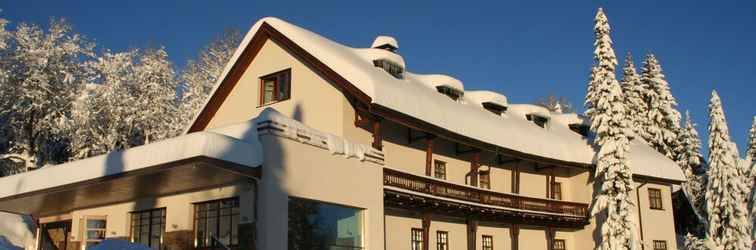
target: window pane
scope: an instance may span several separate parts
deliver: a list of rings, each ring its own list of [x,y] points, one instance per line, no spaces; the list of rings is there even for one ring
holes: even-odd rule
[[[265,79],[267,80],[263,80],[263,104],[268,103],[275,101],[275,83],[276,83],[274,79]]]
[[[362,215],[361,210],[357,209],[322,203],[294,198],[290,198],[289,203],[289,249],[326,249],[338,247],[362,249]]]
[[[92,229],[96,229],[94,228],[100,229],[104,229],[106,226],[106,222],[105,220],[97,219],[88,219],[87,222],[87,228]]]

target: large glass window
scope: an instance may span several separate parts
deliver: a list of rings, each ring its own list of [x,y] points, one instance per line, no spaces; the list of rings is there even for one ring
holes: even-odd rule
[[[412,228],[411,233],[411,250],[422,250],[423,248],[423,230],[419,228]]]
[[[288,236],[288,249],[295,250],[342,250],[363,249],[363,226],[362,211],[359,209],[324,203],[291,197],[289,201],[288,209],[289,215],[288,223],[289,227]]]
[[[163,249],[162,244],[163,237],[165,230],[165,223],[166,209],[162,208],[149,210],[139,211],[131,213],[131,242],[140,243],[156,250]]]
[[[195,204],[195,246],[199,248],[203,247],[226,246],[234,246],[238,245],[239,204],[239,197],[212,201]]]

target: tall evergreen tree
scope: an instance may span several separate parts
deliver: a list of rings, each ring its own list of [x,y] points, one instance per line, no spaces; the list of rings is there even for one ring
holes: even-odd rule
[[[748,189],[738,168],[739,156],[730,138],[724,112],[717,92],[713,91],[709,106],[709,161],[708,180],[705,193],[708,218],[708,236],[720,247],[726,250],[750,249],[750,240],[749,223],[743,191]]]
[[[645,122],[641,136],[654,148],[661,153],[673,160],[676,159],[675,153],[676,143],[678,139],[678,135],[680,119],[680,115],[676,108],[677,103],[671,92],[662,70],[661,66],[654,54],[648,54],[644,62],[641,78],[641,83],[646,90],[643,94],[643,97],[648,106],[648,110],[645,114]]]
[[[645,121],[645,117],[639,114],[646,114],[648,109],[646,103],[643,98],[643,88],[641,84],[640,78],[636,71],[632,56],[628,51],[623,69],[623,77],[621,81],[625,104],[628,111],[627,116],[629,120],[631,128],[636,135],[640,135]]]
[[[701,153],[701,142],[695,124],[692,120],[688,111],[686,111],[684,127],[680,131],[680,139],[677,150],[678,156],[677,163],[681,168],[686,177],[686,181],[683,186],[686,196],[697,213],[700,217],[705,217],[705,199],[704,195],[705,185],[705,177],[695,174],[696,170],[701,166],[703,157]]]
[[[749,135],[747,149],[747,156],[750,156],[752,160],[756,160],[756,116],[754,116],[752,126],[749,131]]]
[[[596,191],[592,212],[594,215],[605,213],[606,218],[601,224],[602,239],[597,244],[597,249],[635,249],[634,224],[631,212],[633,204],[628,193],[632,190],[632,174],[627,162],[626,156],[629,150],[629,140],[627,136],[628,124],[626,118],[626,111],[621,88],[615,76],[615,69],[617,62],[612,46],[610,35],[610,27],[606,16],[600,7],[596,16],[594,29],[596,38],[594,54],[595,64],[592,71],[592,75],[586,100],[587,113],[592,122],[591,129],[596,135],[594,143],[600,147],[597,157],[596,170],[596,180],[600,185],[600,189]]]

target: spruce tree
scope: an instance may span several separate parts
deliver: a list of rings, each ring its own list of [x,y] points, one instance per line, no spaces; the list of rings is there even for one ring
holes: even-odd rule
[[[592,122],[591,129],[596,135],[594,142],[600,149],[597,155],[596,170],[596,181],[601,185],[594,200],[592,214],[597,215],[605,212],[606,218],[601,224],[601,240],[597,244],[597,249],[631,249],[635,248],[634,233],[634,224],[631,212],[633,205],[629,193],[632,189],[632,174],[627,162],[626,156],[629,150],[629,140],[626,133],[628,128],[625,105],[623,100],[621,87],[616,79],[615,70],[617,63],[610,36],[610,27],[603,11],[600,7],[595,19],[595,34],[596,38],[594,54],[595,64],[592,71],[592,75],[586,100],[587,113]]]
[[[701,142],[698,134],[696,130],[696,125],[692,120],[689,113],[686,110],[684,127],[680,131],[679,147],[675,150],[678,152],[676,161],[683,171],[687,180],[683,185],[684,190],[686,195],[699,216],[704,216],[704,198],[703,191],[705,187],[705,179],[695,174],[696,169],[700,168],[702,156],[701,151]]]
[[[641,130],[644,124],[645,116],[640,116],[647,113],[647,105],[643,99],[643,88],[641,84],[640,78],[636,71],[636,69],[630,52],[628,51],[623,69],[623,77],[621,81],[622,90],[624,95],[624,99],[627,110],[627,117],[630,123],[630,126],[636,135],[641,135]]]
[[[752,126],[749,131],[748,145],[747,148],[747,158],[749,155],[752,160],[756,160],[756,116],[754,116]]]
[[[744,190],[748,190],[743,177],[738,169],[739,158],[733,143],[731,142],[723,109],[717,92],[713,91],[709,106],[710,117],[709,128],[709,160],[708,181],[705,194],[708,219],[708,235],[714,243],[726,250],[749,249],[751,244],[750,240],[749,223],[744,196]]]
[[[661,66],[654,54],[648,54],[644,62],[641,78],[641,84],[644,89],[643,94],[643,98],[648,107],[644,117],[645,121],[641,135],[649,144],[659,152],[673,160],[676,159],[675,152],[676,144],[678,137],[680,115],[676,108],[677,103],[671,92],[662,70]]]

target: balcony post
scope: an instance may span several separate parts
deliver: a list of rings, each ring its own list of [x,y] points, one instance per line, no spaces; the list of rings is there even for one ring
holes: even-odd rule
[[[470,180],[471,178],[470,184],[477,187],[478,185],[478,170],[480,166],[480,151],[476,151],[472,156],[470,174]]]
[[[511,245],[511,249],[514,250],[518,250],[519,246],[519,225],[513,223],[510,229]]]
[[[426,137],[426,165],[425,172],[426,176],[430,176],[432,175],[433,155],[433,145],[435,137],[434,135],[428,134]]]
[[[373,138],[372,147],[379,150],[382,150],[382,136],[381,127],[382,119],[379,117],[375,117],[377,118],[372,119],[372,126]]]
[[[473,219],[468,219],[467,222],[467,240],[468,250],[476,250],[477,229],[478,225],[478,221]]]
[[[422,249],[425,250],[429,250],[430,227],[431,221],[431,216],[429,213],[425,213],[422,217],[422,233],[423,240]]]
[[[555,229],[551,227],[547,227],[549,228],[546,228],[547,246],[547,250],[553,250],[554,248]]]
[[[511,192],[517,194],[519,194],[519,163],[516,163],[511,174]]]

